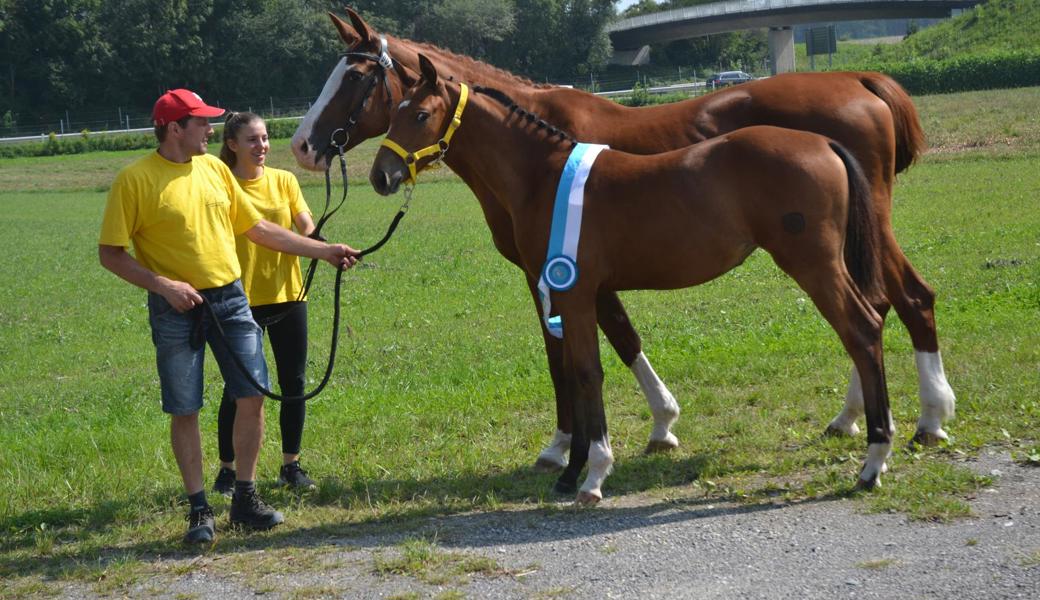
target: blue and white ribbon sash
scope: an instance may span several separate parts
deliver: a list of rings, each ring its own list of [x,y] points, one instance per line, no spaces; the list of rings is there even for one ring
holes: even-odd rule
[[[566,161],[556,193],[546,260],[538,284],[538,288],[543,310],[543,319],[550,334],[557,338],[563,338],[563,324],[560,316],[551,316],[550,291],[562,292],[571,289],[578,279],[577,255],[581,229],[584,199],[584,188],[592,166],[601,151],[609,147],[605,145],[578,143]]]

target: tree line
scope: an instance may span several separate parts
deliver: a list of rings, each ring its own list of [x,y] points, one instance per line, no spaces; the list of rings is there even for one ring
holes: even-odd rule
[[[83,111],[121,106],[143,109],[168,88],[191,87],[208,100],[315,97],[343,48],[325,12],[342,13],[342,1],[314,0],[0,0],[0,115],[6,124],[32,125],[71,109]],[[612,0],[355,0],[352,5],[377,29],[401,37],[430,42],[539,80],[579,77],[604,66],[611,52],[604,26],[616,16]]]

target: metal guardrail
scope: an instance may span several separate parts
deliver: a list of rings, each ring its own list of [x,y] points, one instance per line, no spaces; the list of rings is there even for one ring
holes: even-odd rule
[[[682,92],[691,92],[704,91],[706,88],[706,82],[693,82],[687,83],[649,87],[645,91],[650,94],[664,94]],[[636,92],[633,88],[628,90],[618,90],[601,92],[597,92],[596,95],[610,98],[630,96]]]

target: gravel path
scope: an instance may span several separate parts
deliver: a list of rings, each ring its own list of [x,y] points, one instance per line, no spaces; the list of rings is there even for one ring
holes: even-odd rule
[[[979,472],[996,475],[996,484],[970,501],[975,517],[947,524],[912,522],[900,514],[861,514],[854,500],[809,501],[792,504],[738,504],[609,497],[595,510],[551,512],[536,509],[433,517],[415,529],[397,531],[384,525],[377,534],[326,541],[320,556],[308,556],[311,566],[296,572],[266,574],[261,581],[249,581],[230,570],[219,555],[196,558],[194,567],[172,561],[168,574],[135,584],[129,595],[180,598],[328,597],[367,598],[760,598],[764,599],[905,598],[1040,598],[1040,469],[1016,465],[1005,452],[988,451],[969,464]],[[375,565],[401,556],[401,540],[433,539],[435,555],[490,559],[490,572],[431,577],[413,572],[380,574]],[[86,589],[65,589],[68,597],[90,595]]]

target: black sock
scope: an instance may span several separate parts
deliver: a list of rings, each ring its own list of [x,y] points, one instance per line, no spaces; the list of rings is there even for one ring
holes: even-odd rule
[[[237,496],[251,495],[256,493],[255,481],[244,481],[236,480],[234,494]]]
[[[188,499],[192,512],[194,512],[205,509],[209,507],[206,497],[205,489],[194,494],[189,495]]]

